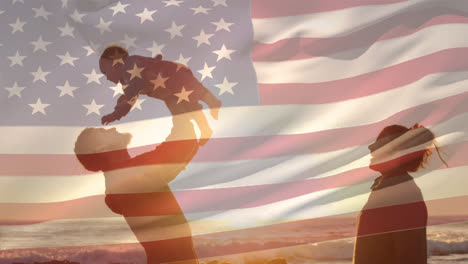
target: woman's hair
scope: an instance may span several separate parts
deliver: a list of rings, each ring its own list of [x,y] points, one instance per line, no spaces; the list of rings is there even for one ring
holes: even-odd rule
[[[432,153],[431,149],[433,144],[441,161],[448,167],[447,163],[445,161],[441,156],[440,151],[436,143],[434,134],[427,128],[416,123],[410,129],[400,125],[393,125],[385,127],[380,133],[377,138],[377,141],[385,139],[384,141],[388,143],[393,140],[401,137],[401,141],[397,146],[397,150],[404,150],[421,145],[425,145],[425,149],[411,153],[404,156],[402,164],[399,165],[403,170],[411,172],[416,172],[418,169],[423,168]]]

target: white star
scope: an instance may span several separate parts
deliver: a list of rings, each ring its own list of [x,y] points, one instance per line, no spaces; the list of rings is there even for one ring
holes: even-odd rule
[[[158,10],[154,10],[150,11],[146,8],[144,8],[144,10],[140,13],[136,14],[136,16],[140,17],[140,24],[143,24],[146,20],[153,21],[154,21],[152,15]]]
[[[78,23],[83,23],[82,18],[87,14],[80,14],[77,10],[76,8],[73,13],[73,14],[70,15],[71,19]]]
[[[220,89],[219,94],[220,95],[221,95],[226,92],[228,92],[232,94],[234,94],[232,90],[232,88],[238,84],[237,82],[231,82],[233,83],[228,82],[227,78],[225,76],[223,83],[217,84],[214,86]]]
[[[220,50],[216,50],[212,52],[218,55],[217,60],[218,61],[224,58],[231,60],[231,53],[235,52],[235,50],[232,50],[226,49],[225,45],[223,44]]]
[[[162,54],[162,50],[165,46],[164,44],[158,45],[154,40],[152,46],[152,47],[146,49],[151,52],[152,55],[150,56],[154,57],[159,54]]]
[[[144,69],[144,67],[137,67],[136,62],[133,67],[133,69],[129,70],[126,71],[132,76],[130,76],[130,80],[131,80],[136,77],[141,78],[142,78],[141,73]]]
[[[113,97],[114,97],[119,94],[123,94],[123,92],[128,85],[122,85],[120,82],[118,83],[114,86],[109,87],[110,89],[114,91]]]
[[[183,1],[171,0],[167,0],[169,1],[161,1],[166,4],[165,7],[172,6],[180,6],[181,3],[183,3]]]
[[[34,77],[33,83],[39,80],[40,80],[46,83],[47,82],[46,80],[46,76],[51,72],[43,72],[40,66],[39,66],[37,71],[35,72],[31,72],[31,73]]]
[[[41,35],[40,35],[37,41],[32,41],[31,44],[34,45],[34,49],[33,52],[35,52],[39,50],[43,50],[43,51],[47,52],[47,50],[46,46],[50,44],[51,44],[51,42],[45,41],[43,40]]]
[[[16,53],[14,56],[10,56],[8,57],[11,61],[10,67],[15,66],[13,65],[18,65],[23,66],[23,62],[22,61],[27,57],[25,56],[20,56],[19,52],[17,50]]]
[[[14,3],[18,2],[24,3],[24,0],[13,0],[12,3],[12,4],[16,4]]]
[[[98,116],[102,115],[100,113],[100,109],[105,105],[100,105],[96,104],[95,100],[93,99],[91,103],[86,105],[87,104],[83,104],[84,107],[87,108],[87,113],[86,115],[93,113],[97,114]]]
[[[17,83],[18,82],[14,82],[14,85],[11,87],[6,87],[5,89],[9,91],[9,93],[8,98],[9,98],[15,95],[21,98],[21,92],[26,88],[24,87],[19,87]]]
[[[94,53],[94,51],[91,46],[85,46],[82,48],[86,49],[87,53],[86,56],[88,56]]]
[[[38,98],[35,104],[28,104],[33,108],[32,112],[32,116],[33,115],[38,112],[40,112],[45,115],[46,115],[45,108],[49,106],[51,104],[44,104],[42,103],[40,98]]]
[[[83,48],[87,50],[87,55],[85,56],[88,56],[96,52],[95,51],[95,50],[99,50],[100,45],[94,44],[91,40],[88,46],[84,46]]]
[[[168,77],[162,77],[160,73],[158,73],[158,75],[156,79],[149,81],[154,84],[153,89],[154,90],[155,90],[160,87],[165,88],[166,88],[165,82],[170,78]]]
[[[227,7],[226,0],[212,0],[214,8],[215,7],[219,5],[221,5]]]
[[[99,29],[100,33],[101,34],[102,34],[106,31],[111,32],[110,28],[109,27],[112,22],[112,21],[105,22],[102,18],[101,16],[99,24],[94,26],[98,29]]]
[[[225,22],[223,18],[221,18],[219,22],[210,22],[215,25],[216,25],[217,29],[216,27],[216,32],[220,30],[225,30],[229,32],[230,32],[230,28],[229,27],[235,23],[229,23]]]
[[[204,67],[203,69],[198,71],[198,72],[203,75],[202,76],[201,80],[203,81],[203,79],[207,77],[212,78],[212,73],[211,73],[215,68],[217,66],[210,67],[209,68],[207,64],[205,61]]]
[[[120,42],[127,48],[125,49],[130,49],[132,47],[136,47],[135,40],[136,42],[136,37],[133,38],[129,37],[126,33],[124,37],[125,39]]]
[[[66,36],[70,36],[74,38],[74,33],[73,35],[74,28],[69,26],[68,22],[67,22],[64,27],[57,27],[57,29],[61,31],[60,37],[61,35],[61,37]]]
[[[214,34],[205,34],[204,30],[202,28],[200,35],[192,38],[197,41],[197,46],[198,48],[201,44],[205,44],[209,45],[211,44],[209,40]]]
[[[90,74],[83,74],[88,80],[87,79],[87,84],[94,82],[98,84],[101,84],[100,79],[101,78],[103,77],[103,74],[97,74],[95,70],[94,68]]]
[[[62,8],[66,8],[68,3],[68,0],[61,0],[62,4]]]
[[[115,6],[108,8],[112,10],[113,10],[113,15],[111,16],[114,16],[120,12],[120,13],[124,13],[124,14],[126,13],[125,8],[130,5],[128,4],[121,4],[120,0]]]
[[[147,99],[143,99],[137,98],[136,102],[135,103],[131,109],[130,111],[134,111],[132,110],[136,109],[142,110],[141,104]]]
[[[190,102],[189,97],[189,95],[194,91],[192,90],[189,91],[185,90],[185,87],[182,87],[182,89],[180,93],[176,93],[174,94],[177,98],[178,96],[178,100],[176,104],[180,103],[181,101],[185,101]]]
[[[19,18],[18,16],[15,23],[8,24],[12,27],[12,34],[18,31],[23,32],[23,27],[26,23],[27,22],[22,22]]]
[[[48,20],[48,15],[49,17],[52,13],[49,12],[44,9],[44,8],[42,4],[40,8],[32,8],[35,13],[34,17],[36,18],[37,17],[41,17],[45,19],[46,20]]]
[[[71,95],[69,96],[74,97],[73,92],[74,90],[78,89],[78,87],[74,87],[69,84],[68,79],[63,86],[56,86],[61,92],[59,96],[60,97],[64,96],[65,95]]]
[[[190,62],[191,57],[184,58],[182,54],[180,54],[179,57],[179,59],[174,62],[178,63],[178,65],[176,71],[178,71],[183,65],[183,67],[187,67],[189,60]]]
[[[200,5],[199,7],[195,8],[189,8],[192,9],[194,12],[194,14],[192,15],[201,14],[199,13],[208,14],[208,11],[212,9],[210,8],[205,8]]]
[[[5,11],[4,10],[0,10],[0,14],[3,14]]]
[[[57,55],[61,60],[61,61],[60,65],[67,64],[72,65],[70,66],[75,66],[73,62],[79,58],[70,56],[69,52],[65,52],[67,53],[63,55]]]
[[[183,36],[181,32],[185,25],[183,25],[177,26],[173,20],[171,27],[165,30],[165,31],[170,33],[172,39],[176,36],[184,37]]]

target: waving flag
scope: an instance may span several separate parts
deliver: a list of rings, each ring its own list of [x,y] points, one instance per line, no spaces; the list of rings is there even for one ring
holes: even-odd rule
[[[230,255],[309,246],[313,243],[356,236],[355,217],[364,206],[377,173],[369,169],[369,146],[385,126],[399,124],[409,127],[416,123],[423,124],[434,133],[448,168],[433,154],[426,168],[414,175],[428,207],[429,225],[462,221],[468,219],[466,164],[467,144],[468,52],[468,2],[464,0],[366,0],[360,1],[296,0],[292,1],[270,0],[177,0],[157,1],[67,0],[35,1],[11,0],[0,4],[1,38],[0,52],[5,58],[1,64],[0,93],[2,104],[0,122],[3,139],[0,147],[0,263],[54,259],[69,259],[83,263],[122,262],[142,262],[144,258],[137,240],[122,217],[112,212],[104,202],[105,187],[103,174],[89,172],[79,163],[73,151],[76,138],[85,127],[101,127],[101,116],[112,112],[123,87],[109,82],[99,69],[99,57],[106,46],[115,43],[127,48],[130,54],[152,57],[162,54],[163,59],[187,65],[198,80],[223,102],[218,120],[209,120],[214,135],[170,186],[191,226],[195,248],[200,258],[228,259]],[[129,152],[133,155],[150,150],[164,141],[172,126],[171,115],[162,102],[141,95],[129,114],[113,125],[120,131],[133,134]],[[311,259],[320,258],[320,253],[311,247]],[[162,208],[157,214],[168,214]]]

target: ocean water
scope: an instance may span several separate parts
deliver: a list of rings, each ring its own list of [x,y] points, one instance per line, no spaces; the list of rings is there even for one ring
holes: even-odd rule
[[[28,225],[28,228],[18,226],[0,227],[0,264],[9,264],[15,262],[29,263],[52,260],[66,260],[79,262],[83,264],[122,263],[145,263],[145,255],[142,249],[138,244],[132,243],[132,237],[126,238],[113,234],[121,234],[120,229],[127,228],[119,222],[102,224],[89,222],[87,228],[82,222],[80,230],[74,230],[70,227],[77,225],[65,220],[61,225],[53,224],[55,230],[48,230],[47,224],[37,225]],[[330,229],[319,226],[312,228],[291,229],[286,234],[269,234],[263,237],[245,236],[226,238],[214,236],[204,236],[193,240],[200,256],[214,256],[220,247],[234,243],[240,245],[244,244],[248,246],[262,245],[266,243],[282,243],[289,242],[302,245],[286,246],[281,248],[217,257],[201,258],[202,263],[215,260],[241,264],[262,264],[271,259],[280,257],[286,259],[289,264],[351,264],[354,244],[354,239],[349,231],[353,229],[352,221],[342,220],[328,223]],[[428,245],[429,263],[433,264],[454,263],[468,263],[468,222],[458,222],[449,224],[437,225],[428,227]],[[99,244],[100,235],[95,232],[101,232],[112,239],[125,243],[106,247],[91,246],[60,247],[64,245],[75,244],[89,237],[96,237],[96,244]],[[329,240],[325,242],[304,244],[303,241],[310,241],[311,238],[320,240]],[[347,238],[330,240],[322,238],[335,238],[337,237],[345,237]],[[36,248],[41,245],[47,245],[47,248]],[[16,249],[19,245],[23,245],[24,249]],[[130,231],[127,235],[132,235]]]

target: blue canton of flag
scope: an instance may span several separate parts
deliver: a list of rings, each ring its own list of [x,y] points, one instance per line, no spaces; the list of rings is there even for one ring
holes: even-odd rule
[[[122,91],[121,87],[106,80],[99,70],[99,58],[105,47],[113,43],[118,44],[128,49],[130,54],[152,57],[162,53],[163,59],[188,65],[197,79],[222,101],[224,106],[257,105],[258,101],[256,78],[251,59],[251,46],[253,35],[249,1],[179,1],[175,0],[161,1],[119,1],[103,0],[69,1],[65,0],[47,1],[20,1],[2,2],[0,18],[2,27],[1,52],[7,58],[0,64],[3,110],[0,114],[0,124],[5,126],[32,125],[55,125],[66,126],[85,125],[92,126],[99,125],[102,116],[112,112],[118,98]],[[129,122],[167,116],[171,116],[163,102],[142,95],[135,104],[131,112],[119,122]]]

